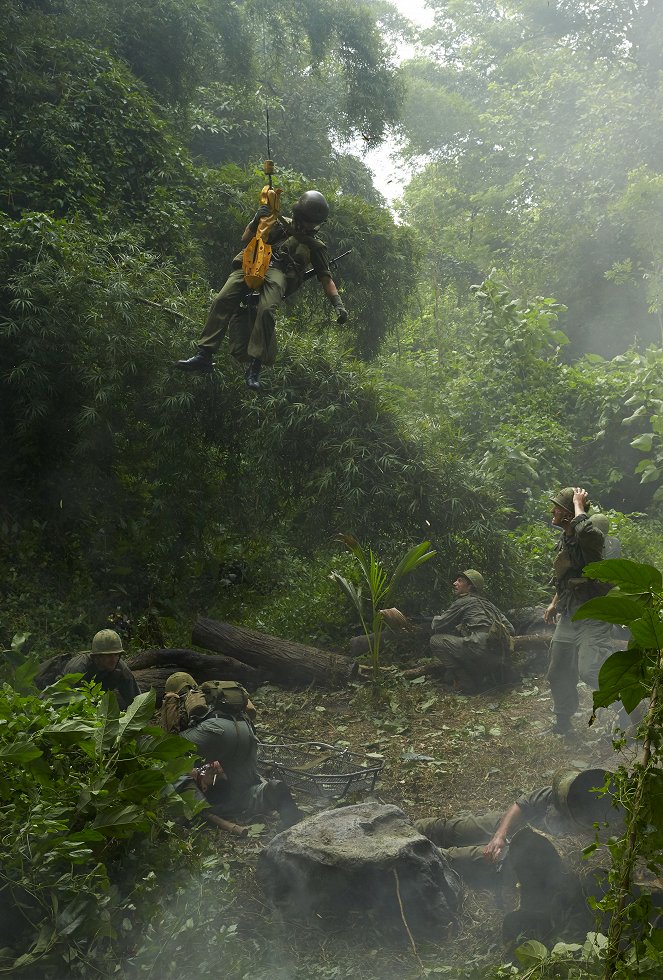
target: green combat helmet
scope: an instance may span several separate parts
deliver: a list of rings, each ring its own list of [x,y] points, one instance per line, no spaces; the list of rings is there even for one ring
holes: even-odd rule
[[[556,495],[550,497],[551,502],[562,508],[573,515],[575,511],[574,500],[574,487],[565,487],[559,491]],[[589,511],[590,502],[588,499],[585,505],[585,511]]]
[[[190,674],[181,671],[170,674],[165,683],[165,692],[168,693],[182,694],[186,688],[192,688],[196,687],[196,682]]]
[[[573,500],[574,494],[574,487],[567,487],[562,489],[555,495],[550,497],[550,499],[553,503],[572,514],[574,513],[574,504]]]
[[[121,637],[116,631],[109,629],[104,629],[97,632],[93,638],[91,648],[91,656],[97,655],[120,654],[124,652]]]
[[[577,824],[586,828],[592,827],[595,822],[616,824],[620,818],[613,805],[610,793],[602,795],[594,791],[602,788],[609,773],[606,769],[598,768],[583,770],[568,768],[561,768],[555,772],[552,783],[553,795],[556,806],[562,813],[566,813]]]
[[[474,569],[467,569],[459,573],[459,574],[470,582],[476,593],[480,593],[484,591],[485,587],[485,581],[481,573]]]

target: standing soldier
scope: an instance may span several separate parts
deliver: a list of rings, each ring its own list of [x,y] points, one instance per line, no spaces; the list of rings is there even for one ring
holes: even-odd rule
[[[583,576],[583,569],[587,564],[601,560],[604,556],[604,535],[587,513],[590,505],[587,491],[579,487],[566,487],[552,498],[552,525],[562,530],[555,557],[553,579],[556,589],[554,597],[544,613],[544,622],[556,625],[551,644],[549,669],[547,675],[552,695],[555,720],[549,734],[567,735],[572,731],[571,719],[578,707],[577,680],[582,679],[592,690],[597,690],[600,667],[612,651],[612,624],[590,619],[575,622],[571,619],[581,605],[591,598],[605,593],[607,587]]]

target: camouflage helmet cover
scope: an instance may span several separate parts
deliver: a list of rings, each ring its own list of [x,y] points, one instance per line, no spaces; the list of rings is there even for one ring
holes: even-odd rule
[[[169,675],[165,683],[165,692],[180,694],[187,687],[192,688],[196,686],[196,682],[192,676],[185,672],[180,671]]]
[[[295,220],[304,221],[318,225],[327,220],[329,213],[329,206],[324,196],[319,192],[315,190],[309,190],[302,194],[296,203],[293,209],[293,216]]]
[[[479,593],[483,592],[485,588],[485,581],[483,575],[478,571],[474,569],[467,569],[458,573],[458,575],[463,577],[468,580],[478,594]]]
[[[98,655],[121,654],[124,652],[121,638],[116,631],[109,629],[104,629],[97,632],[92,640],[91,651],[92,656]]]

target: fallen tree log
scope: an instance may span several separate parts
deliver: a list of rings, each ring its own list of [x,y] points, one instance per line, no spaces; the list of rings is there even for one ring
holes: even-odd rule
[[[316,684],[330,686],[347,681],[356,675],[355,662],[343,655],[245,628],[203,617],[199,617],[194,626],[191,641],[197,646],[224,653],[254,667],[274,680],[302,684]]]

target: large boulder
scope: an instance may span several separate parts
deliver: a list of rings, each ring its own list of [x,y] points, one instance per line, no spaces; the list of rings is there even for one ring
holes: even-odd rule
[[[437,847],[419,832],[407,816],[396,806],[369,802],[320,813],[277,835],[261,854],[258,866],[259,878],[272,905],[291,919],[319,921],[319,916],[332,917],[340,924],[349,921],[354,913],[361,912],[365,923],[368,912],[376,927],[392,932],[395,926],[401,936],[405,920],[412,933],[437,938],[454,920],[460,904],[461,888],[460,880]]]

